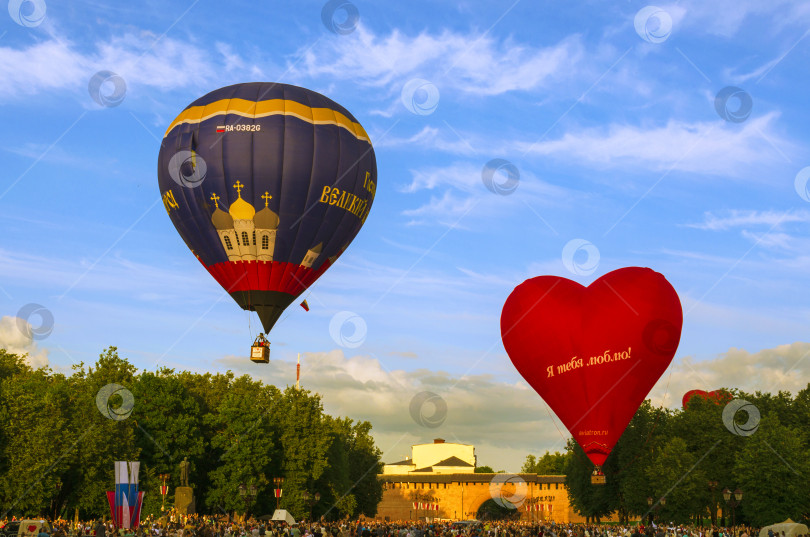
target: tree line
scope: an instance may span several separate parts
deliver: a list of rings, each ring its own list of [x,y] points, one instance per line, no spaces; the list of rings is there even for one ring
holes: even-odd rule
[[[382,469],[381,454],[370,435],[371,423],[326,415],[319,395],[289,387],[282,391],[246,375],[237,378],[233,373],[202,374],[165,368],[139,372],[111,346],[92,367],[77,364],[69,376],[47,368],[31,369],[22,357],[0,349],[0,516],[61,516],[72,518],[77,508],[81,519],[109,516],[105,492],[114,486],[114,460],[141,461],[139,486],[145,493],[142,515],[161,513],[160,474],[169,474],[166,507],[172,506],[175,487],[180,485],[179,463],[187,456],[197,512],[211,514],[272,513],[276,506],[274,478],[283,477],[281,508],[289,510],[296,519],[323,516],[327,519],[375,515],[383,491],[377,475]],[[256,486],[256,497],[249,505],[239,491],[240,485]]]
[[[794,397],[788,391],[774,394],[719,390],[716,398],[693,397],[684,409],[656,408],[647,400],[640,407],[603,466],[607,485],[591,485],[591,475],[594,467],[578,444],[569,438],[565,453],[547,453],[541,457],[528,456],[522,471],[564,475],[571,503],[577,513],[596,521],[614,514],[624,523],[633,518],[680,524],[746,524],[760,527],[789,519],[810,520],[810,384]],[[723,489],[741,490],[744,496],[738,506],[733,506],[723,498]],[[734,400],[746,401],[751,405],[729,404]],[[658,500],[666,497],[664,505]]]

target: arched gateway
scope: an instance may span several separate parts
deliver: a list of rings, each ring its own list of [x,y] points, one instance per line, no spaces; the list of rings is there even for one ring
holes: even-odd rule
[[[431,443],[412,446],[412,457],[393,464],[387,464],[379,478],[383,483],[383,498],[378,507],[377,519],[393,521],[401,520],[438,519],[461,520],[475,518],[480,507],[487,501],[493,499],[505,506],[513,506],[519,510],[521,520],[568,522],[584,522],[584,518],[574,513],[569,504],[564,476],[543,476],[535,474],[510,474],[474,473],[475,463],[474,447],[470,445],[446,443],[440,438]]]

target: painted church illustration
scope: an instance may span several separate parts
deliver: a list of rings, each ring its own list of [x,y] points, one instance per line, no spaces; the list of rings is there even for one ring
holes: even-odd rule
[[[265,207],[257,212],[253,206],[240,197],[244,186],[238,179],[233,186],[237,191],[238,199],[232,203],[227,213],[218,207],[220,198],[215,192],[210,196],[216,207],[211,218],[213,224],[216,229],[223,247],[230,261],[259,261],[266,262],[273,261],[273,257],[279,221],[278,215],[269,208],[269,200],[273,198],[267,191],[261,196],[265,203]],[[308,250],[300,264],[308,268],[312,267],[322,250],[322,243]]]

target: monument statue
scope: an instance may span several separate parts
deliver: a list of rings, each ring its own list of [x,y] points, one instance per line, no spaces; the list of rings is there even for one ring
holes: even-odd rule
[[[185,456],[184,460],[180,462],[180,485],[175,490],[175,509],[178,514],[185,515],[195,513],[195,500],[193,490],[189,484],[189,478],[190,464]]]
[[[181,482],[180,486],[185,487],[189,487],[189,467],[190,463],[188,461],[186,456],[180,464],[180,480]]]

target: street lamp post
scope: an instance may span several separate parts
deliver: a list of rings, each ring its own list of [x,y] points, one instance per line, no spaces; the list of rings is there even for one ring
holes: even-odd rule
[[[419,515],[420,505],[423,501],[426,505],[431,499],[430,495],[417,492],[414,492],[411,496],[413,500],[415,512],[415,517],[416,521],[419,521]],[[427,504],[423,510],[428,511]]]
[[[276,510],[280,509],[279,508],[279,501],[282,495],[282,486],[284,481],[284,477],[277,477],[272,479],[275,487],[274,492],[276,499]]]
[[[245,504],[245,518],[246,520],[249,510],[250,506],[255,498],[257,493],[257,486],[251,483],[248,487],[243,482],[239,486],[239,493],[243,500]]]
[[[711,492],[711,497],[710,518],[712,526],[716,526],[717,508],[716,499],[716,495],[715,491],[719,484],[718,481],[710,480],[708,483],[708,487]]]
[[[309,522],[312,523],[312,514],[314,502],[315,503],[319,501],[321,496],[319,492],[317,492],[311,497],[308,491],[303,491],[303,499],[309,503],[310,510],[309,513]]]
[[[165,511],[165,498],[168,492],[168,487],[166,483],[170,475],[168,474],[160,474],[159,477],[161,480],[162,484],[160,488],[160,492],[162,496],[162,501],[161,512]]]
[[[647,500],[648,505],[650,508],[650,522],[653,523],[657,512],[661,507],[666,505],[666,497],[661,497],[658,501],[653,504],[654,500],[652,497],[648,497]]]
[[[526,499],[525,503],[527,510],[529,513],[528,518],[531,523],[535,518],[534,511],[536,511],[536,505],[541,499],[534,497]]]
[[[53,512],[53,519],[56,520],[56,515],[59,508],[59,496],[61,489],[62,484],[60,480],[57,480],[55,484],[56,490],[56,501],[51,500],[51,505]],[[55,502],[55,507],[54,505]]]
[[[732,509],[732,527],[736,526],[735,513],[736,507],[740,505],[743,498],[743,491],[738,488],[733,492],[726,488],[723,491],[723,497],[726,502]]]

